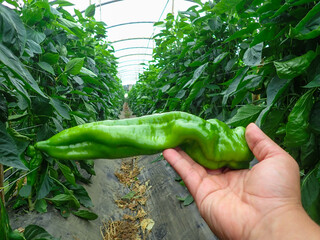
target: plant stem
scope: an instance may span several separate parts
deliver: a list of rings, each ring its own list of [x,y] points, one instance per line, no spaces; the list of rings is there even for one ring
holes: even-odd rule
[[[31,194],[28,198],[29,210],[31,213],[34,209],[35,205],[36,204],[32,202]]]

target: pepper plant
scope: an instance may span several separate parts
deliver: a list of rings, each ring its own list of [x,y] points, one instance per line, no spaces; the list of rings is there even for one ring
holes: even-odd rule
[[[206,119],[217,118],[234,127],[247,125],[251,122],[255,122],[275,141],[296,159],[301,169],[302,202],[305,209],[314,220],[320,223],[320,168],[319,157],[320,143],[319,139],[320,129],[319,119],[320,109],[319,89],[320,85],[320,46],[320,2],[311,0],[222,0],[203,3],[199,1],[185,12],[180,12],[176,18],[169,13],[165,21],[154,24],[162,30],[155,37],[156,45],[153,62],[129,93],[129,102],[136,115],[177,110],[190,112]]]
[[[0,2],[0,133],[0,163],[5,166],[5,198],[7,203],[12,205],[13,209],[28,206],[30,211],[35,209],[39,212],[46,212],[48,202],[61,210],[61,214],[66,217],[71,213],[77,216],[90,220],[96,218],[95,214],[87,210],[78,210],[80,206],[89,207],[93,205],[85,189],[79,183],[90,183],[90,175],[95,175],[93,161],[58,161],[42,154],[33,147],[34,143],[48,138],[66,128],[93,121],[117,118],[122,106],[124,91],[120,81],[117,77],[116,60],[113,54],[113,49],[107,40],[105,24],[94,19],[95,5],[89,6],[83,14],[76,9],[74,17],[62,7],[73,5],[67,1],[25,0],[21,6],[15,1],[1,1]],[[87,172],[86,176],[81,169]]]

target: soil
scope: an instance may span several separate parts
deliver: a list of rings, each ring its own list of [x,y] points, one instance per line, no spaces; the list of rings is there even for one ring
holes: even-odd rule
[[[132,215],[131,209],[122,209],[116,204],[117,200],[129,193],[130,189],[121,183],[115,173],[119,172],[123,160],[108,160],[103,159],[95,161],[95,166],[96,176],[91,177],[92,183],[89,185],[84,185],[94,205],[91,210],[99,216],[96,220],[88,221],[79,218],[71,214],[67,219],[63,218],[58,210],[52,207],[48,207],[48,212],[40,214],[35,212],[18,214],[8,209],[12,229],[23,228],[30,224],[35,224],[43,227],[51,234],[55,237],[64,240],[94,240],[103,239],[101,231],[109,225],[113,229],[117,224],[122,225],[119,221],[123,219],[124,215]],[[145,219],[154,221],[153,228],[145,239],[154,240],[212,240],[217,239],[212,233],[206,223],[201,217],[195,204],[185,206],[179,201],[177,197],[184,197],[188,195],[187,189],[176,181],[177,175],[173,169],[164,160],[153,162],[160,154],[148,156],[140,156],[138,159],[138,166],[141,170],[137,178],[141,183],[148,183],[147,200],[143,209],[146,212]],[[124,116],[128,117],[128,113],[121,113]]]

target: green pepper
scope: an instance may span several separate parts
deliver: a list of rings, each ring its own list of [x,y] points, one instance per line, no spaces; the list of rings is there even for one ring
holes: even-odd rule
[[[212,119],[207,121],[194,115],[183,112],[171,112],[167,113],[157,114],[140,117],[118,120],[107,120],[98,122],[88,123],[64,130],[47,140],[36,143],[35,147],[58,159],[80,160],[105,158],[110,159],[121,158],[139,155],[148,155],[158,153],[165,149],[179,146],[192,158],[201,165],[210,169],[215,169],[223,167],[228,167],[236,169],[248,167],[252,156],[245,139],[245,129],[242,127],[231,129],[224,123],[216,119]]]

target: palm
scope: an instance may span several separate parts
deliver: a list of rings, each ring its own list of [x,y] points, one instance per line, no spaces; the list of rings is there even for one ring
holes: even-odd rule
[[[225,171],[221,170],[207,170],[193,161],[190,157],[180,150],[166,150],[163,155],[177,171],[185,182],[190,192],[194,197],[201,214],[213,231],[222,238],[235,239],[245,239],[249,233],[249,229],[253,229],[264,217],[292,200],[299,202],[299,183],[299,177],[295,161],[279,147],[275,148],[274,143],[268,142],[264,142],[270,140],[263,135],[261,139],[252,139],[253,146],[248,138],[248,143],[253,151],[260,163],[256,165],[250,170]],[[298,174],[291,174],[293,170]]]

